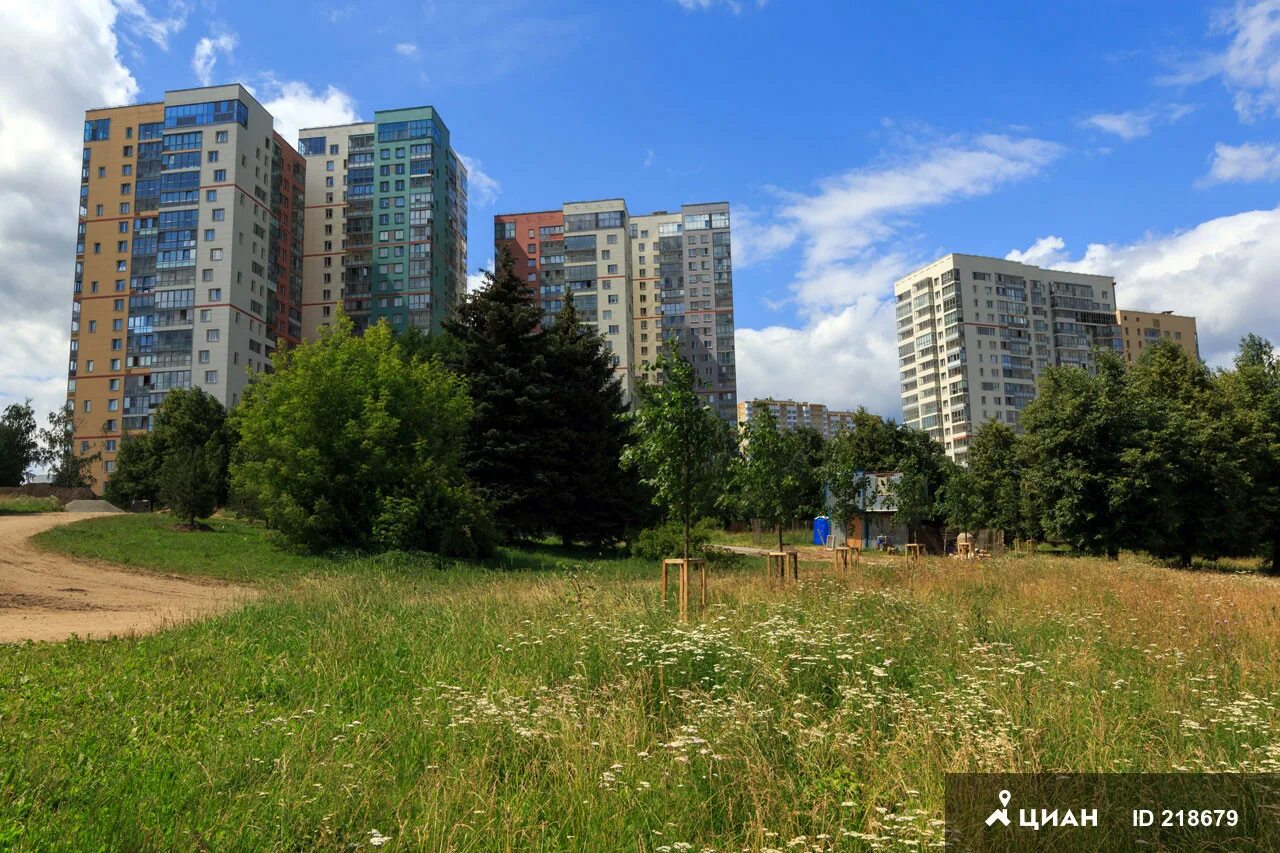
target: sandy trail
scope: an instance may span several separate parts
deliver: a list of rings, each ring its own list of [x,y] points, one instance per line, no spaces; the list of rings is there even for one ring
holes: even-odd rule
[[[0,643],[27,640],[62,641],[74,634],[84,639],[149,633],[196,618],[211,615],[248,600],[256,594],[251,589],[221,583],[196,581],[160,574],[124,571],[106,564],[96,563],[39,550],[27,539],[48,528],[110,513],[46,513],[30,515],[0,516]]]

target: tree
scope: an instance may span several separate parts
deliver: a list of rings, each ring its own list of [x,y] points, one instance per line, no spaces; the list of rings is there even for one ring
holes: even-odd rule
[[[491,526],[464,473],[462,454],[472,407],[462,380],[438,362],[405,359],[389,327],[381,322],[356,337],[349,319],[341,318],[317,339],[273,356],[274,372],[259,376],[230,417],[240,436],[231,467],[233,490],[290,540],[314,550],[340,547],[428,550],[458,556],[484,555],[492,550]]]
[[[809,426],[800,426],[791,431],[791,439],[796,444],[801,458],[800,467],[801,488],[803,496],[798,511],[802,518],[812,518],[826,513],[824,497],[822,469],[825,457],[826,441],[817,430]]]
[[[563,307],[544,336],[550,407],[546,442],[540,452],[548,467],[548,484],[552,498],[544,507],[547,526],[566,544],[600,545],[618,542],[639,527],[645,500],[634,471],[623,466],[620,458],[632,439],[621,385],[600,335],[592,328],[582,324],[571,293],[567,293]]]
[[[444,330],[429,333],[416,326],[411,326],[407,330],[397,333],[397,342],[400,346],[402,354],[407,358],[425,361],[437,358],[447,364],[453,363],[461,357],[460,343],[457,338]]]
[[[1030,510],[1049,538],[1071,544],[1076,550],[1116,558],[1130,536],[1131,522],[1125,492],[1120,483],[1126,472],[1125,452],[1133,445],[1136,425],[1123,363],[1114,353],[1098,353],[1095,372],[1073,367],[1052,367],[1041,374],[1037,397],[1023,411],[1020,461]]]
[[[806,499],[803,447],[795,433],[780,431],[774,413],[765,405],[741,428],[742,455],[733,467],[732,480],[743,511],[748,517],[758,518],[776,530],[779,550],[783,549],[783,524],[794,517]]]
[[[980,426],[970,442],[967,457],[967,474],[974,505],[973,526],[1001,531],[1010,539],[1026,533],[1023,521],[1022,476],[1018,455],[1018,438],[1011,427],[1000,421],[990,420]]]
[[[159,482],[159,497],[176,517],[190,527],[194,527],[197,520],[212,515],[218,504],[219,483],[218,470],[221,462],[214,458],[216,451],[209,447],[178,447],[169,453],[160,467]]]
[[[1142,520],[1132,526],[1129,544],[1160,557],[1174,558],[1187,567],[1196,553],[1215,558],[1230,552],[1240,541],[1249,489],[1242,462],[1233,452],[1227,415],[1228,403],[1204,364],[1171,341],[1163,340],[1146,349],[1129,371],[1129,402],[1133,408],[1135,435],[1122,455],[1125,469],[1115,485],[1130,517]]]
[[[61,408],[49,414],[47,427],[39,431],[41,447],[37,454],[37,463],[45,465],[49,472],[52,486],[63,488],[91,488],[96,480],[92,473],[92,467],[101,457],[101,453],[85,454],[77,453],[74,438],[77,422],[70,408]]]
[[[540,311],[531,299],[527,284],[516,275],[510,253],[502,250],[494,271],[485,272],[485,285],[467,296],[444,327],[459,343],[450,365],[467,380],[474,411],[464,454],[466,472],[494,512],[498,526],[508,540],[540,535],[544,530],[548,505],[559,497],[552,494],[545,447],[549,440],[548,426],[553,420]]]
[[[896,427],[894,438],[895,449],[892,468],[898,475],[892,482],[892,495],[895,509],[894,516],[896,522],[906,525],[913,538],[920,526],[927,524],[941,525],[947,514],[947,508],[943,500],[945,485],[952,480],[955,464],[948,459],[941,444],[925,432],[902,425]]]
[[[6,407],[0,418],[0,486],[18,486],[24,482],[28,471],[37,461],[39,450],[37,438],[37,425],[34,412],[29,399],[22,403],[13,403]]]
[[[732,439],[727,425],[697,394],[697,381],[692,365],[680,355],[675,341],[669,341],[654,363],[662,381],[655,385],[640,385],[640,407],[634,417],[635,443],[624,452],[624,461],[639,470],[644,482],[653,489],[655,501],[683,528],[683,559],[689,559],[690,529],[693,521],[712,509],[725,478],[727,460],[732,453]]]
[[[199,388],[179,389],[169,391],[154,413],[152,431],[124,438],[117,456],[115,470],[104,488],[104,496],[118,506],[127,507],[135,501],[159,502],[162,482],[161,468],[171,456],[197,450],[204,453],[216,500],[219,505],[226,503],[228,486],[227,470],[232,434],[228,426],[226,410],[216,398]]]
[[[1253,334],[1243,338],[1232,370],[1224,372],[1217,380],[1221,393],[1230,406],[1228,414],[1236,457],[1250,473],[1245,510],[1247,533],[1243,535],[1253,549],[1267,557],[1269,573],[1280,574],[1280,363],[1269,341]]]
[[[158,506],[160,501],[160,473],[164,458],[159,444],[151,432],[124,436],[116,456],[116,467],[104,488],[104,498],[116,506],[125,509],[140,501],[148,501],[152,507]]]
[[[869,483],[868,473],[892,471],[895,463],[895,426],[860,407],[853,415],[851,428],[840,431],[827,442],[822,471],[822,476],[827,488],[830,511],[835,520],[843,526],[847,534],[851,532],[854,519],[864,509],[865,491]]]

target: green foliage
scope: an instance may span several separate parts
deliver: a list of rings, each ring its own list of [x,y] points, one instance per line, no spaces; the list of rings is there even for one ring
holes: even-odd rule
[[[625,462],[639,470],[644,482],[652,488],[655,502],[664,509],[669,519],[679,522],[686,535],[681,556],[689,557],[688,534],[694,520],[711,513],[726,481],[729,460],[733,457],[733,441],[728,426],[697,394],[698,386],[692,365],[681,356],[674,341],[670,341],[654,364],[662,379],[661,384],[639,386],[640,406],[633,421],[636,440],[624,453]]]
[[[952,479],[955,466],[946,456],[943,446],[925,432],[901,426],[895,429],[894,440],[895,448],[893,469],[900,475],[892,485],[895,508],[895,521],[913,528],[925,524],[940,525],[948,514],[944,499],[944,487]]]
[[[823,467],[826,450],[826,440],[815,428],[801,425],[792,431],[792,440],[798,445],[801,462],[800,472],[802,500],[799,510],[800,517],[807,519],[826,514],[824,495]]]
[[[1018,437],[1011,427],[1000,421],[990,420],[980,426],[968,445],[967,467],[956,467],[945,489],[949,520],[962,529],[971,531],[982,528],[1003,531],[1007,540],[1029,534],[1026,530]]]
[[[461,380],[437,362],[404,359],[388,326],[376,325],[357,338],[345,317],[318,339],[275,356],[275,373],[263,375],[249,387],[231,419],[240,436],[231,471],[233,488],[291,541],[316,551],[336,547],[421,549],[464,555],[488,553],[492,547],[490,523],[466,480],[460,455],[472,409]]]
[[[39,450],[37,438],[37,425],[34,412],[29,399],[22,403],[13,403],[6,407],[0,418],[0,486],[19,486],[25,481],[28,471],[37,461]]]
[[[208,447],[179,447],[170,451],[160,466],[159,477],[159,497],[172,512],[174,516],[189,525],[194,525],[197,520],[212,515],[217,506],[221,478],[219,474],[220,461],[215,456],[215,451]]]
[[[635,556],[650,560],[661,560],[682,552],[684,545],[684,529],[681,523],[672,521],[641,531],[630,544],[630,551]],[[717,531],[715,522],[710,519],[701,519],[689,529],[689,552],[691,556],[703,556],[707,545],[715,538]]]
[[[827,485],[831,516],[849,530],[854,518],[862,509],[863,493],[868,484],[867,473],[893,471],[895,463],[895,425],[861,407],[854,413],[852,427],[840,431],[827,442],[821,476]]]
[[[0,496],[0,515],[10,515],[53,512],[63,511],[62,504],[55,497],[37,497],[18,495],[16,496]]]
[[[1243,339],[1233,370],[1223,372],[1216,380],[1222,395],[1229,406],[1229,431],[1237,459],[1241,460],[1249,476],[1244,512],[1246,529],[1241,535],[1254,551],[1268,556],[1271,573],[1280,573],[1280,363],[1270,342],[1256,335],[1250,335]]]
[[[97,482],[91,471],[92,467],[101,457],[101,453],[78,454],[74,439],[77,423],[71,408],[60,408],[49,414],[47,427],[39,431],[40,448],[36,455],[36,461],[48,469],[52,486],[67,488],[91,487]]]
[[[461,343],[456,337],[443,330],[429,333],[415,326],[410,326],[406,331],[397,332],[396,339],[405,358],[425,361],[437,359],[447,364],[454,363],[462,356]]]
[[[806,456],[800,439],[795,433],[780,430],[772,410],[763,405],[741,429],[741,441],[744,451],[731,468],[733,491],[745,517],[761,519],[766,525],[776,529],[779,549],[783,548],[782,526],[797,516],[806,501]]]
[[[135,501],[148,501],[153,508],[160,504],[160,470],[165,460],[160,445],[152,432],[127,435],[122,439],[116,457],[116,468],[104,487],[104,498],[116,506],[127,510]]]
[[[621,455],[632,439],[621,385],[600,335],[591,327],[582,324],[571,293],[565,293],[564,306],[544,335],[550,406],[547,439],[532,462],[545,465],[548,490],[544,510],[546,526],[566,544],[605,545],[621,541],[642,524],[646,500],[634,470],[622,467]]]
[[[530,296],[527,284],[516,275],[508,251],[498,257],[495,271],[486,272],[484,286],[466,296],[444,328],[458,343],[448,364],[467,380],[474,412],[465,446],[464,460],[467,473],[493,511],[497,525],[508,541],[543,534],[550,497],[545,447],[554,421],[549,377],[539,309]]]

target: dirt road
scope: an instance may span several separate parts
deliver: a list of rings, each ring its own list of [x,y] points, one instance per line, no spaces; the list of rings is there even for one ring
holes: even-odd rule
[[[193,581],[160,574],[122,571],[105,564],[84,561],[40,550],[28,541],[29,537],[48,528],[98,516],[106,513],[50,513],[30,515],[0,516],[0,643],[33,640],[62,641],[73,635],[93,638],[148,633],[227,609],[255,595],[251,589],[218,583]]]

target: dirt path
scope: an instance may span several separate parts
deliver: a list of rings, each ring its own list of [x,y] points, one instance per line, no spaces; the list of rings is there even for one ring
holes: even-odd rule
[[[255,595],[254,590],[220,583],[194,581],[165,575],[128,572],[106,565],[42,551],[28,541],[31,536],[48,528],[110,513],[47,513],[31,515],[0,516],[0,643],[27,640],[62,641],[72,636],[99,638],[152,632],[227,609]]]

